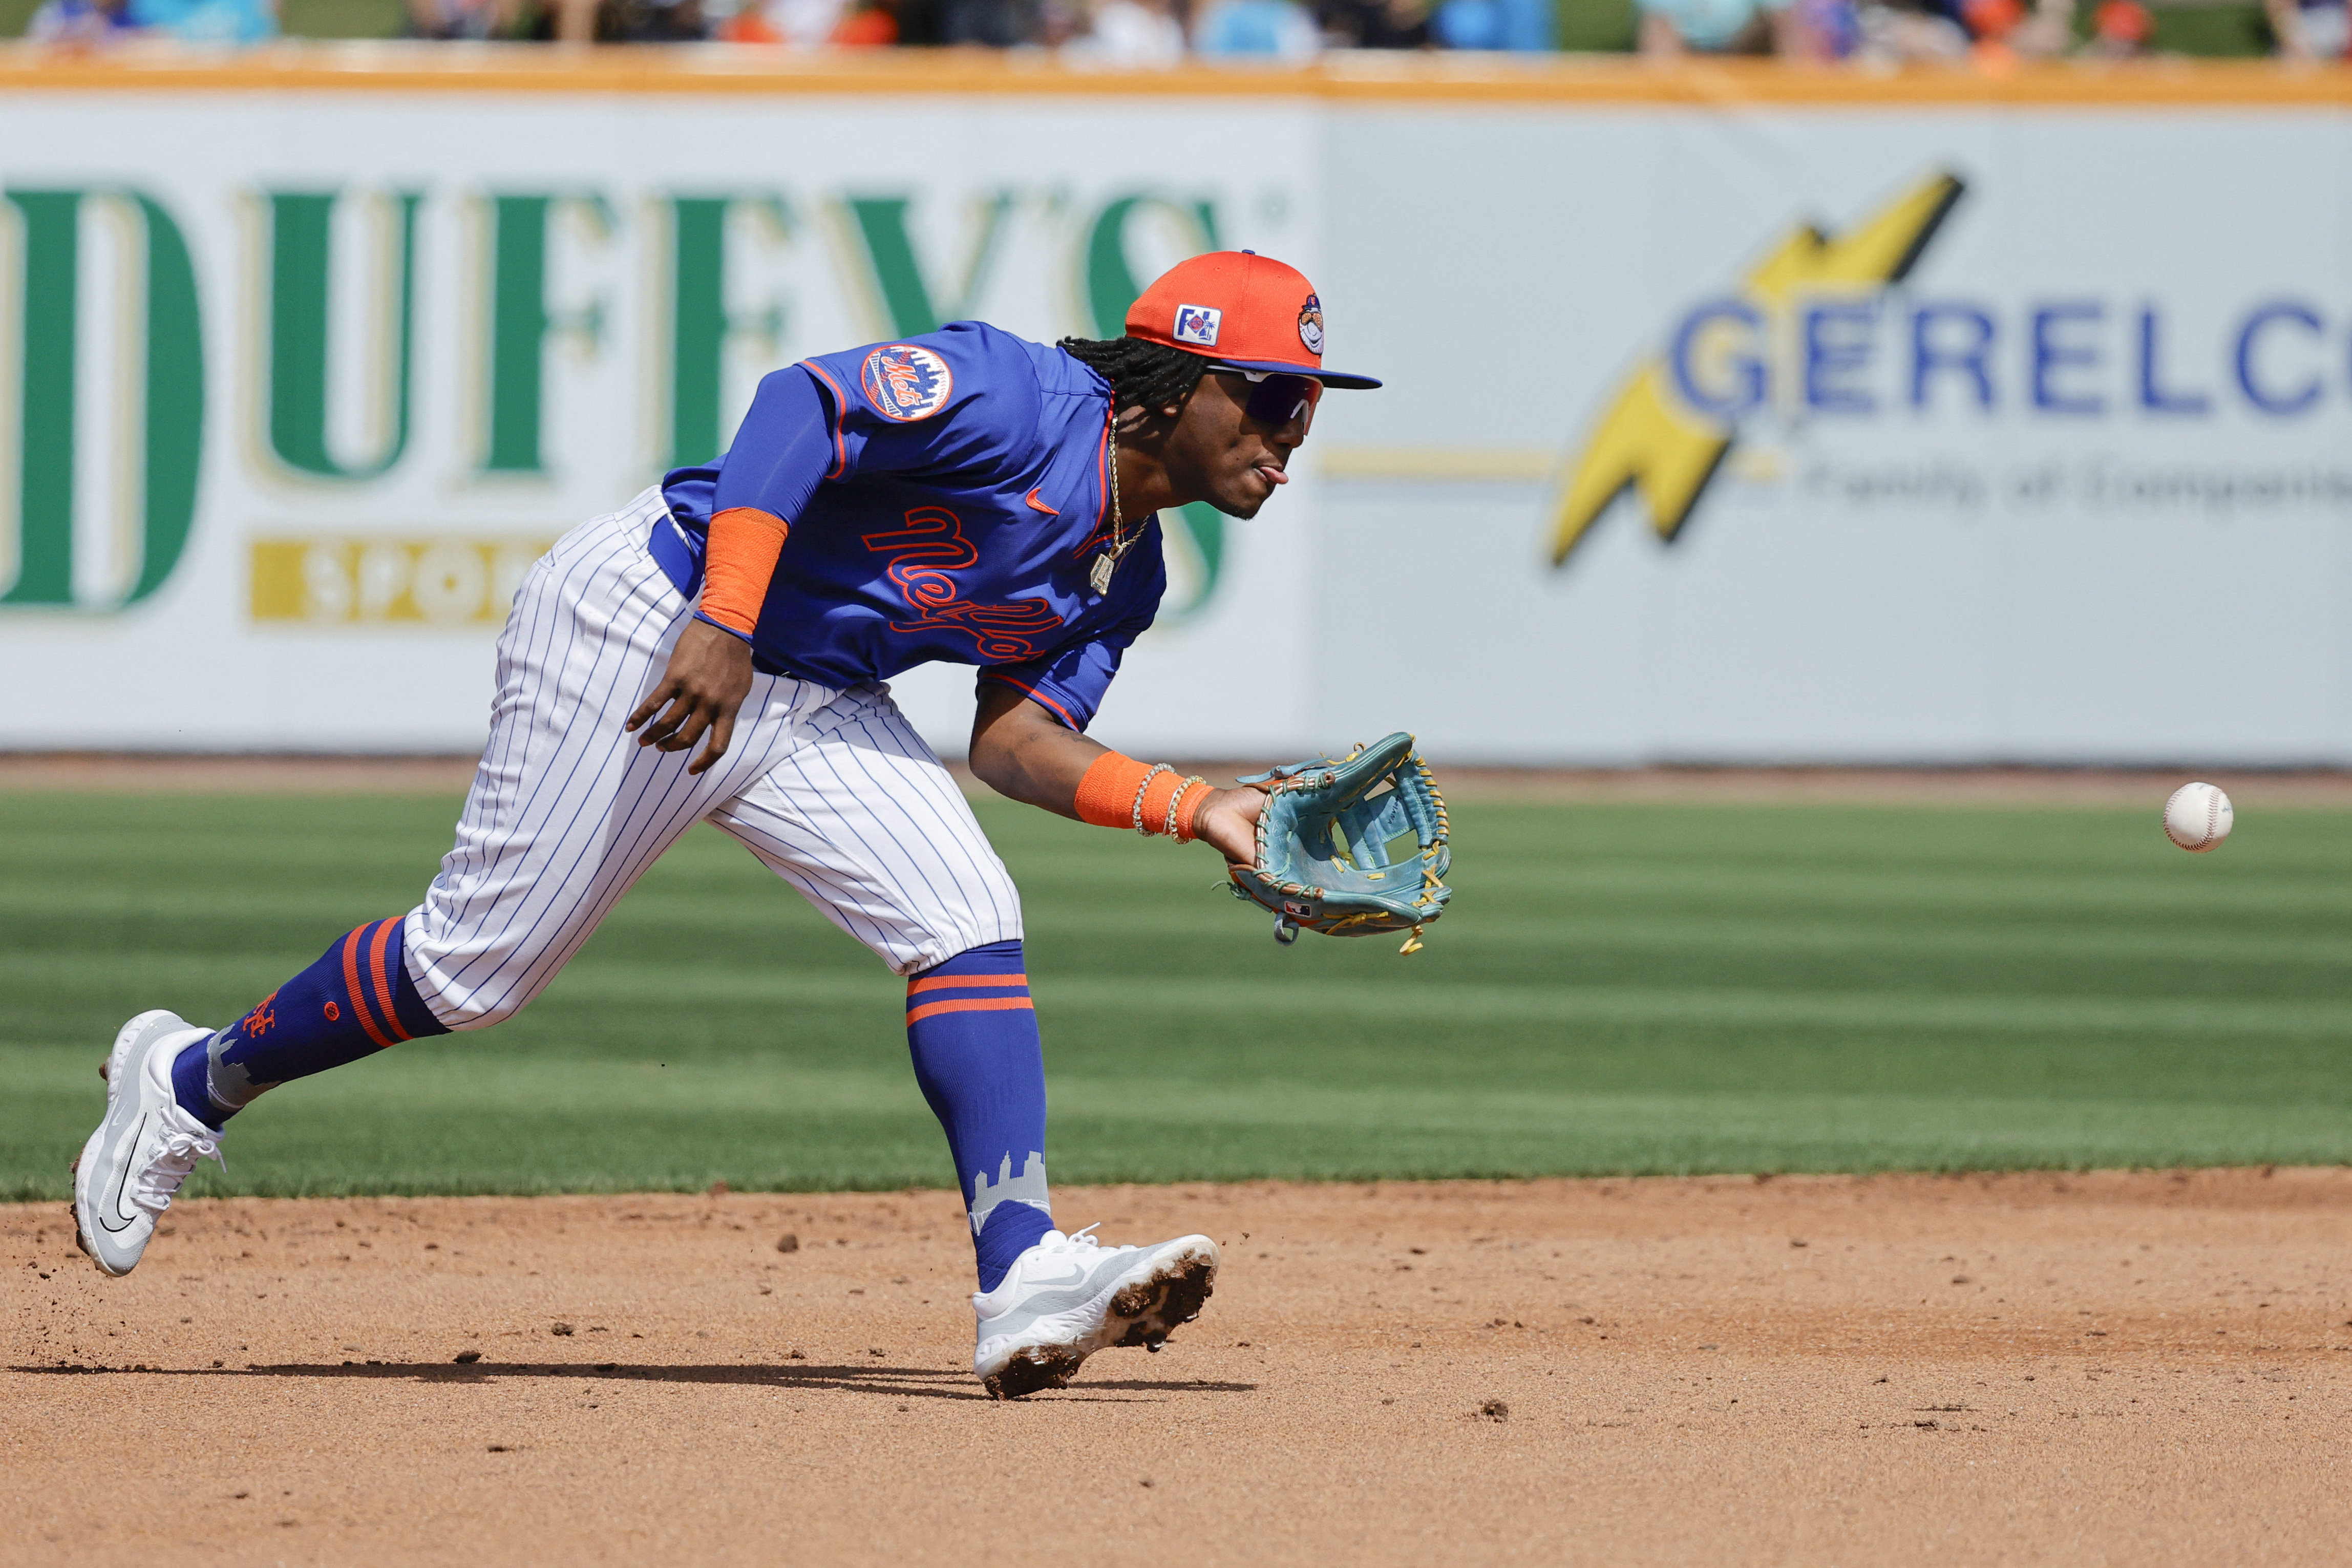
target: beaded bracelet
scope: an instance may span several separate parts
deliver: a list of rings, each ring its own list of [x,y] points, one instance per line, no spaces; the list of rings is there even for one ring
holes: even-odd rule
[[[1166,763],[1154,763],[1148,768],[1138,786],[1131,807],[1132,826],[1139,836],[1151,837],[1153,831],[1144,825],[1142,815],[1142,803],[1155,774],[1164,772],[1173,773],[1174,770]]]
[[[1179,838],[1177,819],[1181,804],[1192,785],[1207,782],[1200,775],[1189,775],[1182,780],[1172,794],[1169,802],[1162,833],[1172,839]]]

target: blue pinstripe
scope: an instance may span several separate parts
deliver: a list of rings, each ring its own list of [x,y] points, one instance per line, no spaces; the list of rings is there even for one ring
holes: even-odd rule
[[[437,1019],[453,1029],[484,1026],[517,1013],[548,984],[642,873],[696,821],[711,820],[901,975],[968,949],[1021,936],[1018,895],[951,779],[878,685],[840,691],[781,677],[756,675],[727,758],[699,779],[686,773],[688,753],[640,749],[621,723],[657,679],[691,607],[647,554],[645,541],[663,504],[650,489],[629,507],[575,529],[528,573],[500,640],[491,733],[452,847],[425,899],[404,923],[406,967]]]

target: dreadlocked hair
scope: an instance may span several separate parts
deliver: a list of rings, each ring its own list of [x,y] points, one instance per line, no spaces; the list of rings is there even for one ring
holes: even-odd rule
[[[1065,337],[1057,345],[1111,383],[1115,414],[1135,406],[1150,411],[1183,404],[1211,363],[1204,356],[1132,337],[1101,340]]]

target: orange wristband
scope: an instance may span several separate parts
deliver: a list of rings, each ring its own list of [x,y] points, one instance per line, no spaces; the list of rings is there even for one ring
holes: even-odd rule
[[[1153,775],[1142,795],[1139,807],[1132,810],[1127,826],[1133,826],[1135,819],[1139,818],[1142,832],[1156,836],[1164,832],[1168,825],[1171,806],[1184,785],[1183,776],[1170,768]]]
[[[789,531],[789,523],[769,513],[751,508],[731,508],[713,515],[709,524],[700,611],[708,618],[747,637],[753,631]]]
[[[1091,825],[1108,827],[1132,827],[1135,798],[1150,771],[1147,765],[1112,751],[1095,761],[1082,777],[1076,795],[1075,808],[1079,819]]]
[[[1179,842],[1192,842],[1196,837],[1193,828],[1195,816],[1206,798],[1214,792],[1213,786],[1195,778],[1185,789],[1176,806],[1174,814],[1175,837]]]
[[[1139,825],[1147,835],[1172,833],[1180,842],[1192,840],[1193,816],[1212,789],[1200,779],[1188,779],[1164,765],[1148,765],[1116,752],[1108,752],[1094,763],[1081,778],[1073,806],[1081,820],[1098,826],[1133,828]]]

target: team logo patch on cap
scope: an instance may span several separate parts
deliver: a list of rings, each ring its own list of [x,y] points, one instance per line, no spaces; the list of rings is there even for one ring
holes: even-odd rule
[[[1218,343],[1222,316],[1221,309],[1182,303],[1177,308],[1172,336],[1177,342],[1213,347]]]
[[[952,389],[952,374],[946,362],[936,353],[917,345],[900,343],[877,348],[868,354],[860,370],[860,386],[870,404],[885,417],[899,422],[918,421],[938,413],[949,401]]]
[[[1318,295],[1309,293],[1298,317],[1298,335],[1307,351],[1319,358],[1325,347],[1324,321]]]

